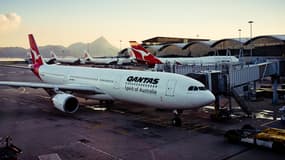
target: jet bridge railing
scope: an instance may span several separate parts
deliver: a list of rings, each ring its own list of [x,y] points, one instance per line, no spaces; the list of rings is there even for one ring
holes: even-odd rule
[[[225,74],[229,78],[225,79],[228,88],[232,88],[238,86],[264,78],[265,77],[279,74],[279,61],[272,60],[267,62],[249,65],[241,64],[243,63],[237,64],[230,64],[228,63],[224,64],[220,64],[196,65],[198,64],[192,65],[186,65],[164,64],[159,64],[155,66],[155,70],[158,71],[168,72],[186,75],[198,73],[202,73],[206,71],[209,71],[206,73],[213,71],[221,71],[221,74]]]
[[[185,65],[167,64],[156,64],[154,69],[155,71],[168,72],[175,73],[179,74],[186,75],[190,73],[200,73],[204,71],[219,71],[226,70],[227,68],[227,67],[224,63],[223,65],[219,64],[198,65],[198,64],[189,65]]]
[[[255,65],[256,66],[251,66],[245,67],[238,69],[232,69],[230,66],[229,73],[229,83],[231,88],[237,86],[254,81],[258,80],[260,77],[259,67]]]

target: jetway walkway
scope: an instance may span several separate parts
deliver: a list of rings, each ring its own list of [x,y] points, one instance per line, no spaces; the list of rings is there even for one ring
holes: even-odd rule
[[[244,99],[240,96],[243,91],[239,89],[239,87],[251,84],[254,84],[255,88],[255,82],[269,76],[273,77],[277,77],[284,74],[284,69],[285,60],[277,60],[271,59],[260,63],[254,64],[246,64],[242,63],[236,64],[228,63],[201,65],[196,64],[190,65],[157,64],[154,71],[169,72],[186,75],[194,78],[200,81],[206,85],[215,95],[219,95],[223,94],[229,96],[233,96],[242,109],[246,114],[250,114],[249,111],[249,107],[244,103]],[[277,79],[273,78],[273,89],[276,89],[276,94],[277,94]],[[276,95],[275,94],[275,99],[278,99],[278,95]],[[221,106],[216,106],[217,110]],[[231,103],[229,108],[231,109]],[[215,99],[219,99],[218,97]],[[271,101],[274,102],[275,100]],[[273,97],[274,100],[274,94]]]
[[[162,64],[157,64],[155,67],[155,71],[168,72],[186,75],[193,74],[210,74],[215,72],[215,73],[219,72],[220,74],[225,76],[226,78],[224,83],[227,84],[227,88],[232,88],[258,80],[263,78],[266,77],[274,75],[280,75],[279,64],[280,61],[275,60],[273,61],[269,61],[261,63],[248,65],[242,64],[234,64],[228,63],[220,64],[196,65],[184,65]]]

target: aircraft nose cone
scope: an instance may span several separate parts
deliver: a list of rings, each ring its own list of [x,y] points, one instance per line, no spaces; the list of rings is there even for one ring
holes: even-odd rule
[[[215,97],[213,93],[211,91],[207,91],[207,97],[205,97],[205,101],[206,105],[213,103],[215,101]]]

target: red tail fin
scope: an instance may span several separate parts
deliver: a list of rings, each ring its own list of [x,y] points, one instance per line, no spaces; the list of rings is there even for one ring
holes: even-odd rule
[[[141,45],[135,41],[130,41],[131,48],[133,52],[135,57],[138,61],[142,61],[145,62],[150,65],[160,64],[162,63],[158,58],[154,56],[149,52]]]
[[[30,45],[32,60],[33,65],[32,66],[32,70],[36,76],[38,76],[40,79],[39,72],[39,67],[44,64],[44,62],[41,56],[40,55],[39,51],[34,38],[32,34],[29,34],[28,36]]]
[[[39,66],[44,64],[44,63],[41,57],[37,46],[34,38],[32,34],[30,34],[28,35],[29,39],[30,47],[31,51],[32,61],[35,66],[36,64],[39,65]]]

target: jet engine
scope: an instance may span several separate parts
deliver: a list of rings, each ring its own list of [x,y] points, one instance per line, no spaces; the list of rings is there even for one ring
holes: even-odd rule
[[[73,113],[77,111],[79,107],[79,103],[77,99],[72,95],[71,94],[67,94],[63,93],[64,94],[58,94],[53,97],[52,100],[53,103],[56,108],[64,112],[71,113]]]

